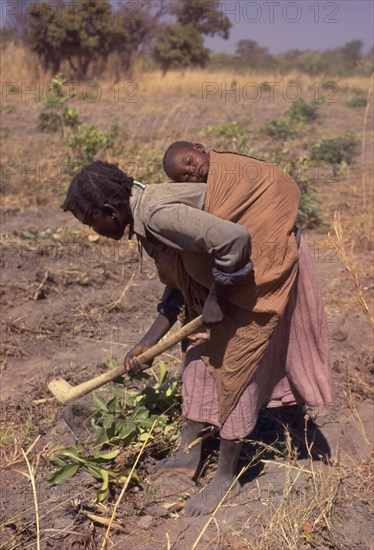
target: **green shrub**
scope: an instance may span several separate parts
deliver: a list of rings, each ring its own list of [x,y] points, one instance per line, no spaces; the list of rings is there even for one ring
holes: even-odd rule
[[[346,105],[349,107],[353,108],[366,107],[367,103],[367,97],[364,95],[355,95],[357,96],[353,96],[350,100],[347,101]]]
[[[234,150],[239,151],[243,154],[248,154],[250,146],[252,142],[252,135],[249,129],[250,118],[242,121],[236,121],[225,123],[212,127],[208,127],[205,133],[208,136],[213,136],[217,138],[214,145],[217,148],[227,150]]]
[[[284,141],[289,139],[293,139],[301,135],[305,130],[305,122],[311,122],[317,119],[317,112],[319,103],[314,101],[308,102],[302,99],[299,99],[291,105],[284,117],[272,121],[263,128],[264,133],[272,138],[276,141]]]
[[[4,103],[0,106],[0,110],[1,114],[8,114],[12,113],[16,111],[16,106],[12,104],[8,103]]]
[[[343,136],[331,139],[322,140],[312,146],[312,159],[318,162],[326,162],[334,165],[333,172],[335,175],[342,172],[346,164],[351,164],[352,160],[357,148],[359,142],[354,132],[347,132],[346,136]]]
[[[313,228],[317,227],[322,223],[321,202],[317,191],[313,188],[310,175],[313,168],[309,158],[305,155],[302,155],[294,161],[289,161],[285,168],[286,172],[298,183],[301,194],[300,205],[297,217],[297,225],[302,228]]]
[[[119,127],[115,125],[110,126],[106,132],[98,129],[95,124],[84,124],[78,126],[75,132],[68,138],[66,143],[68,148],[67,160],[74,173],[94,160],[95,155],[101,150],[105,151],[113,147],[119,132]]]
[[[319,105],[318,103],[314,101],[308,102],[302,99],[299,99],[291,105],[287,113],[287,115],[292,121],[309,122],[316,120],[318,116],[317,112]]]
[[[109,493],[109,484],[123,484],[127,477],[126,469],[135,459],[144,441],[149,440],[147,448],[159,457],[172,447],[176,440],[179,427],[179,420],[181,412],[181,392],[180,381],[171,376],[167,364],[161,361],[159,378],[155,380],[147,373],[141,373],[136,377],[149,382],[138,390],[129,390],[117,385],[111,388],[111,397],[107,400],[93,393],[93,400],[91,424],[95,439],[88,444],[77,443],[76,447],[65,448],[51,459],[58,467],[49,480],[52,484],[57,484],[76,475],[79,470],[84,470],[102,484],[97,493],[97,502],[105,500]],[[109,360],[109,368],[115,368],[115,361]],[[148,436],[153,425],[153,433]],[[134,479],[139,479],[136,473]]]
[[[264,126],[263,130],[265,134],[273,138],[273,140],[278,141],[290,139],[293,139],[300,135],[302,129],[302,125],[291,121],[286,118],[280,118],[272,121]]]
[[[40,131],[50,133],[61,131],[62,134],[65,138],[65,128],[68,127],[75,129],[79,123],[78,111],[73,107],[68,107],[67,103],[74,98],[74,92],[67,96],[63,90],[63,86],[66,82],[62,74],[58,74],[55,78],[52,79],[48,86],[48,92],[46,100],[44,102],[44,111],[39,116],[39,120],[38,127]]]

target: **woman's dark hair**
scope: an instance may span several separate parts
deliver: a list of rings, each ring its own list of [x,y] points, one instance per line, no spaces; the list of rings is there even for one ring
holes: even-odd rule
[[[163,157],[163,167],[165,172],[169,177],[169,164],[172,159],[173,154],[181,149],[186,149],[193,148],[194,144],[194,143],[186,141],[175,141],[167,148]]]
[[[68,189],[65,200],[61,207],[64,211],[79,212],[89,218],[101,207],[108,203],[116,207],[124,207],[128,206],[134,180],[115,165],[101,161],[95,161],[82,169],[75,175]]]

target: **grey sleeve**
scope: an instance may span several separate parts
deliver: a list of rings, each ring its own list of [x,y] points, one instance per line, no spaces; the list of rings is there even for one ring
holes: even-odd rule
[[[207,252],[214,256],[216,267],[223,272],[232,273],[242,268],[250,260],[251,246],[250,236],[246,227],[222,219],[198,209],[181,203],[173,203],[159,206],[148,210],[146,224],[147,230],[161,243],[177,250],[195,252]]]

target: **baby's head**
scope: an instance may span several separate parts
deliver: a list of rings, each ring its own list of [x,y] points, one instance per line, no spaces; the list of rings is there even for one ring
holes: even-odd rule
[[[100,161],[95,161],[82,169],[75,175],[68,189],[65,200],[61,207],[64,211],[70,211],[83,224],[91,226],[93,230],[101,235],[118,240],[123,236],[125,228],[133,221],[129,204],[129,199],[131,195],[131,190],[134,180],[116,166],[112,164]]]
[[[183,141],[176,141],[169,146],[164,154],[163,165],[165,171],[169,178],[176,182],[207,182],[209,167],[209,155],[202,144]]]

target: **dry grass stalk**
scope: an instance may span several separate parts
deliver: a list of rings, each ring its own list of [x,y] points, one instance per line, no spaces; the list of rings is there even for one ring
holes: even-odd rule
[[[128,475],[127,479],[115,504],[112,515],[109,522],[108,527],[103,540],[101,548],[103,550],[106,548],[108,540],[111,527],[115,518],[116,512],[126,490],[132,477],[134,471],[139,461],[145,447],[149,439],[158,420],[158,418],[156,418],[147,434],[147,436]]]
[[[136,267],[133,271],[129,280],[125,286],[121,294],[118,299],[96,309],[96,313],[97,312],[108,309],[108,311],[111,311],[120,305],[122,301],[125,297],[127,292],[132,285],[136,274],[137,269]]]
[[[195,550],[199,542],[203,536],[210,524],[214,519],[216,514],[231,491],[235,484],[246,471],[248,470],[251,465],[251,463],[242,468],[238,475],[235,478],[218,504],[203,527],[190,550]]]
[[[357,271],[356,271],[353,259],[349,259],[347,255],[344,243],[343,232],[341,224],[340,212],[335,210],[334,217],[334,228],[337,240],[336,249],[343,264],[346,270],[349,274],[358,297],[364,313],[369,319],[374,326],[374,320],[362,291],[362,289],[358,279]]]
[[[363,125],[362,152],[361,156],[362,176],[362,185],[363,201],[364,209],[366,206],[366,172],[365,165],[366,143],[366,136],[367,132],[366,131],[368,116],[370,108],[371,102],[371,97],[373,96],[374,78],[374,73],[372,73],[370,81],[370,87],[368,91],[367,98],[367,102],[363,121]]]
[[[280,450],[274,446],[256,442],[261,447],[268,452],[271,451],[286,463],[262,459],[262,463],[276,464],[286,470],[284,489],[280,502],[275,502],[272,496],[263,503],[274,509],[270,520],[266,522],[261,533],[254,542],[248,545],[249,550],[271,550],[275,547],[279,550],[298,550],[303,547],[306,542],[313,542],[316,533],[328,529],[328,533],[322,535],[331,538],[330,527],[330,515],[336,500],[337,493],[342,477],[342,472],[340,468],[330,466],[319,471],[315,470],[312,458],[312,452],[313,444],[305,440],[311,468],[307,469],[297,461],[296,449],[292,448],[290,433],[285,425],[285,451]],[[308,489],[301,489],[295,485],[304,474],[308,474]],[[290,475],[291,471],[297,472],[295,476]],[[264,497],[260,497],[262,503]]]
[[[35,478],[34,473],[29,461],[26,453],[21,449],[22,454],[26,462],[29,473],[29,478],[31,482],[34,502],[36,522],[36,542],[37,550],[40,550],[41,546],[40,545],[40,531],[39,516],[38,503],[36,487],[35,482]]]

